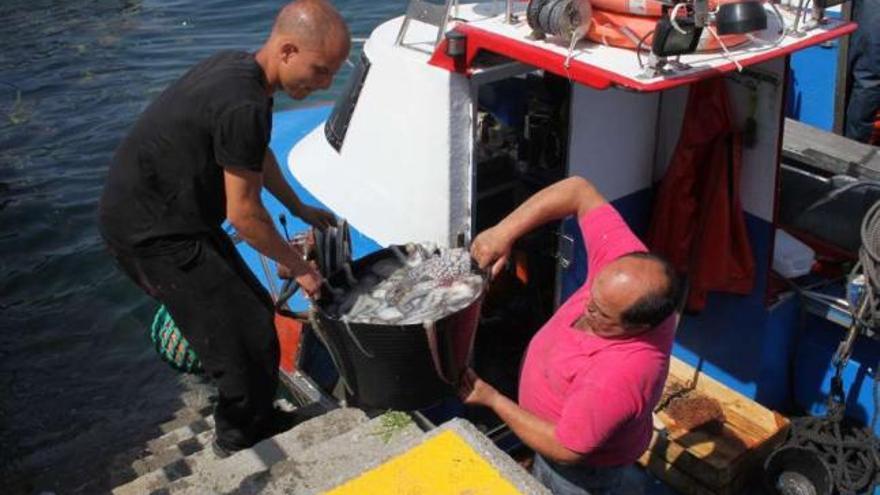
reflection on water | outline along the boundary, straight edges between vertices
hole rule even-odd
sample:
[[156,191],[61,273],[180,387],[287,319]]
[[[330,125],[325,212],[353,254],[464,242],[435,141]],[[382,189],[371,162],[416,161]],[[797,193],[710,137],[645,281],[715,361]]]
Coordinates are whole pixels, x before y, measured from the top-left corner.
[[[195,381],[183,379],[157,360],[145,333],[155,305],[120,275],[104,252],[96,231],[95,210],[109,157],[122,135],[149,101],[189,66],[222,48],[256,49],[264,38],[280,1],[184,0],[3,0],[0,4],[0,216],[0,486],[18,493],[52,489],[60,493],[92,493],[110,487],[109,471],[136,453],[137,447],[158,434],[157,425],[186,404],[205,404],[207,388]],[[337,4],[351,24],[354,37],[366,37],[379,22],[403,11],[406,1],[336,0]],[[332,99],[347,72],[346,67],[329,94],[314,95],[308,103]],[[277,97],[276,109],[292,108],[295,102]]]

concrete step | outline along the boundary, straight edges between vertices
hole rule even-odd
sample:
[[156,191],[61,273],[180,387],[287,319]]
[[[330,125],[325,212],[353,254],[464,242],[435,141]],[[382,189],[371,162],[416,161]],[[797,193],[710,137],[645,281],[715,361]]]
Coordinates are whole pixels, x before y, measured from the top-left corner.
[[206,406],[202,407],[185,407],[175,412],[174,417],[160,425],[159,428],[163,433],[168,433],[197,422],[211,416],[213,410],[213,406]]
[[194,454],[210,446],[214,437],[213,428],[198,434],[171,444],[160,450],[157,449],[147,456],[132,462],[131,467],[137,476],[142,476],[150,472],[155,471]]
[[160,430],[165,432],[158,437],[148,441],[144,446],[130,449],[116,454],[110,463],[108,481],[111,486],[121,486],[149,472],[160,469],[200,450],[204,449],[210,442],[213,437],[214,419],[210,415],[205,417],[193,415],[191,410],[178,416],[194,420],[190,423],[167,432],[169,425],[179,424],[178,419],[173,420],[161,426]]
[[205,432],[213,431],[214,425],[214,419],[212,415],[196,417],[190,422],[171,430],[163,430],[165,433],[147,443],[147,450],[148,454],[156,454],[199,435]]
[[[156,469],[146,473],[134,480],[113,490],[115,495],[127,495],[142,494],[160,491],[168,491],[175,482],[189,478],[193,480],[191,485],[201,487],[199,493],[212,493],[211,484],[215,481],[247,476],[256,472],[268,470],[273,464],[295,452],[338,435],[366,421],[366,417],[362,411],[351,409],[338,409],[307,421],[288,431],[259,443],[252,448],[237,453],[225,459],[217,458],[210,447],[196,451],[189,455],[160,466]],[[213,433],[209,432],[203,444],[207,447],[213,439]],[[189,486],[191,483],[177,483],[178,486]]]
[[[131,468],[137,477],[162,468],[199,451],[210,445],[213,438],[213,431],[215,424],[213,415],[205,415],[211,411],[212,407],[207,408],[183,410],[176,414],[177,419],[168,422],[159,427],[164,431],[169,426],[179,424],[179,419],[185,418],[194,420],[192,422],[165,433],[159,437],[148,442],[146,450],[139,459],[131,464]],[[291,410],[295,408],[288,402],[280,399],[275,405],[286,410]]]
[[290,431],[265,441],[251,449],[236,454],[197,471],[191,476],[179,480],[168,486],[168,493],[176,495],[200,495],[210,493],[241,493],[245,487],[269,478],[271,469],[278,464],[321,446],[353,431],[357,431],[370,424],[365,413],[357,409],[337,409],[305,423]]
[[[476,477],[472,464],[457,472],[461,484],[469,486],[455,489],[455,493],[493,493],[491,486],[504,486],[506,491],[497,493],[550,494],[547,490],[514,461],[467,421],[458,419],[449,422],[427,433],[423,433],[412,423],[389,430],[380,417],[360,427],[277,464],[272,469],[270,475],[241,485],[238,493],[273,495],[289,494],[308,495],[327,492],[357,481],[364,475],[382,476],[383,468],[387,473],[387,485],[380,478],[367,488],[360,486],[349,489],[347,493],[365,493],[379,490],[383,493],[422,493],[448,493],[430,484],[436,481],[435,465],[444,462],[453,465],[460,461],[482,465],[483,478]],[[453,432],[464,454],[472,454],[470,459],[461,458],[443,446],[433,445],[440,436],[446,434],[440,441],[448,441],[449,432]],[[435,451],[426,453],[424,447],[430,445]],[[399,486],[400,479],[407,479],[406,486]],[[421,454],[422,459],[408,460]]]
[[[237,494],[312,494],[319,493],[378,465],[390,458],[403,452],[420,441],[426,435],[405,413],[391,412],[375,418],[347,432],[316,445],[310,449],[293,454],[290,458],[278,463],[266,474],[248,479],[237,487]],[[184,495],[196,495],[198,490],[190,490]]]

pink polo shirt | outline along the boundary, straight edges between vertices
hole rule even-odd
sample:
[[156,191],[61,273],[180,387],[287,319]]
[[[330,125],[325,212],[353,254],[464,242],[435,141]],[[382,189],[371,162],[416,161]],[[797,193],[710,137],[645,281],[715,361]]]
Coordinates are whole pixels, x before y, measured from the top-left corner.
[[596,274],[608,263],[625,254],[647,250],[609,203],[585,214],[579,221],[588,257],[588,277],[586,283],[569,298],[531,340],[523,363],[519,391],[519,403],[523,408],[556,425],[555,434],[561,444],[571,450],[585,455],[585,463],[596,466],[611,466],[632,463],[645,451],[651,438],[653,409],[659,401],[668,370],[669,358],[675,330],[672,316],[655,328],[635,337],[620,339],[607,339],[576,329],[571,326],[583,312],[590,298],[590,288]]

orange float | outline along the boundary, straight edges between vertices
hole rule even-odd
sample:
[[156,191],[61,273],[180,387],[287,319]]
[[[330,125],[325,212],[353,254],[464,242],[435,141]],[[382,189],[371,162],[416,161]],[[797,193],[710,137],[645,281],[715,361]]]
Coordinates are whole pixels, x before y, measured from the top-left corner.
[[[594,8],[607,12],[646,16],[658,17],[664,15],[664,8],[669,9],[670,5],[659,0],[591,0],[591,3]],[[715,10],[719,5],[737,2],[742,0],[709,0],[709,10]]]
[[279,366],[284,372],[291,373],[295,372],[296,359],[299,352],[302,328],[302,324],[297,320],[291,317],[276,312],[275,317],[275,325],[280,349]]
[[[616,13],[594,8],[586,37],[594,42],[621,48],[636,49],[641,39],[643,48],[650,49],[653,38],[653,32],[659,18],[654,17]],[[699,52],[717,51],[723,49],[717,39],[709,33],[708,29],[704,29],[697,50]],[[725,35],[719,36],[728,49],[744,43],[749,39],[744,35]]]

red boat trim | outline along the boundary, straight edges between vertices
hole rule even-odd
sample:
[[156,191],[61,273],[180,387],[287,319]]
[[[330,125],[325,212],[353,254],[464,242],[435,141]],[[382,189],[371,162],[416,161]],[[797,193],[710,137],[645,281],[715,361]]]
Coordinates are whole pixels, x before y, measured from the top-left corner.
[[[568,69],[564,66],[566,57],[558,53],[515,39],[501,35],[467,23],[460,23],[455,28],[467,36],[467,52],[464,60],[457,62],[446,54],[446,43],[445,39],[439,44],[428,64],[454,72],[469,75],[473,69],[472,64],[477,54],[483,49],[550,72],[587,86],[602,90],[614,85],[641,92],[655,92],[689,84],[699,80],[733,72],[738,68],[732,62],[697,72],[670,77],[646,83],[590,64],[573,58]],[[855,23],[849,22],[830,30],[792,44],[766,51],[739,61],[741,66],[746,67],[784,56],[799,50],[850,34],[858,27]]]

